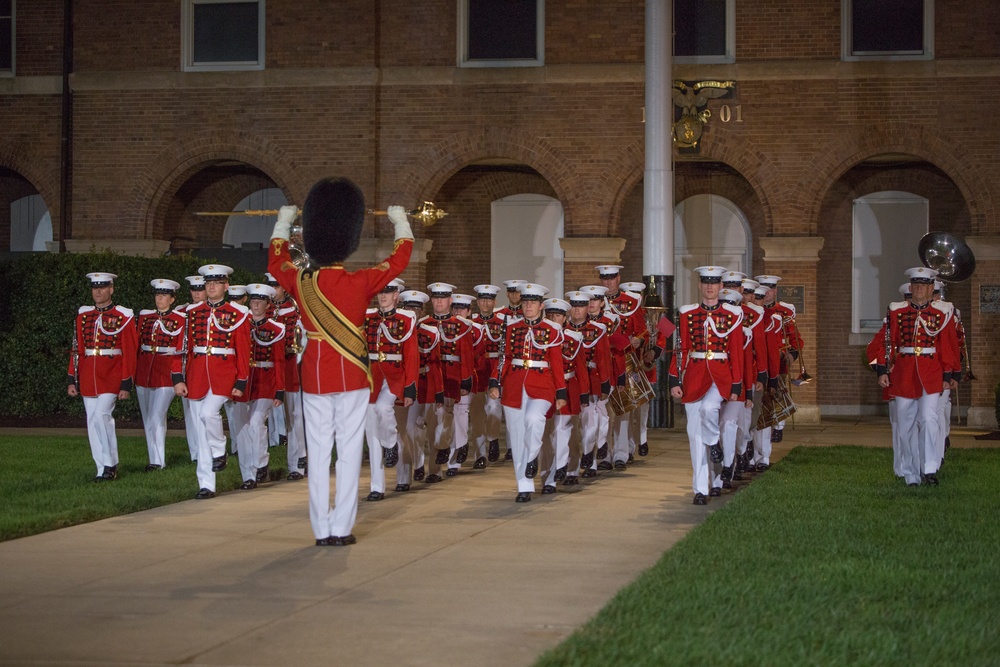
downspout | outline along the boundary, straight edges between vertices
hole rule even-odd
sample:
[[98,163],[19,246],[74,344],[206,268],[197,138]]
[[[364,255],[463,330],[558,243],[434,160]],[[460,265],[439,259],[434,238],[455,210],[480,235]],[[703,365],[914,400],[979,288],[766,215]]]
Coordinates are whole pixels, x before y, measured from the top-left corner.
[[62,78],[62,97],[60,145],[60,245],[65,251],[65,242],[72,234],[72,173],[71,169],[72,161],[73,114],[72,93],[70,87],[70,78],[73,68],[73,0],[64,0],[64,24]]

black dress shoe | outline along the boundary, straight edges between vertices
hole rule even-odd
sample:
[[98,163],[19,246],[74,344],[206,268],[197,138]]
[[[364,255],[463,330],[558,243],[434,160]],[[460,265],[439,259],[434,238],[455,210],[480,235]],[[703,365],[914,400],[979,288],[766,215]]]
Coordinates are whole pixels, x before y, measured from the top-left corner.
[[304,475],[297,471],[293,471],[288,474],[287,479],[289,481],[298,481],[303,479]]
[[783,436],[783,430],[773,429],[771,436],[771,443],[778,443],[782,442]]
[[147,472],[151,472],[157,470],[162,469],[162,466],[158,464],[147,464],[145,467],[144,471]]
[[722,482],[722,488],[727,489],[731,489],[733,488],[732,483],[730,480],[725,480],[725,478]]
[[580,474],[584,478],[593,478],[597,476],[597,471],[591,468],[587,468]]
[[563,486],[570,486],[579,484],[578,476],[567,476],[563,482]]
[[713,487],[710,489],[709,496],[712,497],[717,497],[721,496],[721,488],[717,487]]
[[634,463],[634,459],[635,461],[633,454],[630,453],[626,462],[627,464],[631,464]]
[[307,469],[307,457],[303,456],[298,459],[296,468],[303,470]]
[[212,472],[219,472],[225,470],[227,466],[227,460],[228,456],[225,452],[222,456],[213,458],[212,467]]
[[733,476],[733,466],[729,466],[723,468],[720,475],[722,480],[725,482],[732,480]]
[[456,462],[460,464],[466,462],[468,455],[469,447],[468,443],[456,450]]
[[557,490],[556,486],[550,485],[545,485],[541,491],[542,495],[546,495],[555,494]]
[[316,538],[315,545],[318,546],[331,546],[330,543],[330,537],[325,538],[317,539]]
[[440,465],[448,463],[450,456],[450,449],[439,449],[436,451],[435,462],[436,464]]
[[117,479],[117,465],[113,465],[115,466],[105,467],[103,471],[102,476],[105,481],[112,481]]
[[443,480],[441,476],[437,474],[428,474],[424,482],[429,484],[442,482]]
[[422,465],[414,470],[413,477],[414,481],[420,481],[424,480],[425,474],[425,470]]
[[386,468],[392,468],[396,466],[399,458],[398,451],[398,446],[394,445],[393,447],[387,449],[383,448],[384,466]]
[[756,464],[756,471],[759,472],[763,472],[769,469],[769,464],[761,462]]
[[951,447],[950,436],[946,436],[945,441],[945,448],[946,450],[950,448]]
[[384,493],[375,491],[373,491],[367,496],[366,500],[371,502],[380,501],[384,498]]
[[512,450],[508,448],[505,453],[504,458],[505,462],[506,461],[512,460],[513,456],[512,455]]
[[269,466],[265,466],[257,470],[256,477],[257,482],[264,482],[268,481],[269,477]]
[[287,435],[279,435],[278,438],[278,446],[286,446],[287,444]]
[[704,495],[700,493],[696,493],[694,497],[693,504],[696,505],[707,505],[707,499]]
[[608,452],[608,443],[605,443],[597,449],[597,459],[606,459]]
[[614,469],[619,470],[624,470],[628,467],[626,461],[618,460],[614,462]]
[[562,481],[566,479],[567,473],[567,466],[564,466],[557,469],[554,476],[554,480],[558,482],[558,481]]
[[638,447],[638,452],[640,456],[644,457],[648,455],[648,443],[641,443]]
[[332,536],[327,539],[328,541],[327,546],[345,546],[357,543],[356,542],[356,538],[353,535],[343,536],[344,537]]
[[475,469],[484,469],[487,463],[487,459],[484,457],[480,457],[474,462],[473,467]]
[[906,484],[909,487],[918,487],[920,484],[917,482],[911,482]]
[[597,465],[597,470],[612,470],[613,468],[612,463],[608,461],[600,461]]
[[458,473],[459,469],[455,468],[448,468],[446,471],[446,476],[451,477],[455,477]]
[[593,465],[594,459],[594,455],[592,451],[590,454],[586,454],[582,455],[581,459],[581,463],[580,467],[583,469],[588,469]]
[[397,492],[408,492],[410,489],[410,484],[397,484],[395,488],[396,493]]
[[488,462],[496,462],[499,458],[499,440],[489,440],[488,457]]
[[522,503],[531,501],[531,492],[519,492],[516,497],[515,502]]
[[525,477],[530,479],[535,477],[538,471],[538,459],[537,457],[528,462],[525,469]]
[[208,499],[216,497],[216,493],[206,488],[202,488],[196,493],[195,499]]
[[244,490],[250,490],[256,488],[258,484],[256,480],[250,479],[252,480],[245,480],[242,484],[240,488]]
[[720,444],[716,443],[710,446],[710,460],[714,463],[718,463],[722,462],[723,458],[723,453]]
[[930,473],[922,476],[923,481],[927,484],[937,486],[939,483],[938,479],[934,473]]
[[96,483],[108,481],[104,478],[103,473],[98,475],[96,475],[92,480]]

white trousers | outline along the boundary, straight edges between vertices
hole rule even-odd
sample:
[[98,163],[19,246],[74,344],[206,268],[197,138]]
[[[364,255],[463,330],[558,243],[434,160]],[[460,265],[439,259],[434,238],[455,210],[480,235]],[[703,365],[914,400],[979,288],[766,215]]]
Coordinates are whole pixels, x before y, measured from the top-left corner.
[[534,479],[525,477],[526,464],[539,455],[546,422],[546,413],[551,405],[549,401],[530,398],[522,387],[522,399],[520,408],[503,407],[507,430],[507,443],[511,450],[518,492],[534,492]]
[[[597,425],[596,437],[597,435],[596,446],[599,448],[608,442],[610,423],[608,405],[608,399],[606,398],[603,400],[598,400],[596,405]],[[608,456],[610,456],[610,450]]]
[[117,393],[107,393],[92,397],[83,397],[87,420],[88,437],[98,476],[102,475],[104,468],[116,466],[119,462],[117,442],[113,412],[117,399]]
[[572,446],[571,442],[576,439],[577,463],[579,468],[579,460],[580,422],[579,415],[568,415],[556,414],[553,418],[547,421],[544,437],[544,444],[541,451],[539,465],[541,478],[544,485],[556,486],[555,474],[560,468],[567,467],[568,474]]
[[428,474],[437,474],[441,467],[435,459],[437,449],[451,449],[454,438],[454,414],[455,400],[445,397],[442,405],[436,403],[428,404],[431,412],[426,415],[427,428],[434,433],[433,442],[427,452]]
[[709,446],[719,441],[719,415],[723,398],[713,383],[703,397],[696,401],[684,404],[687,420],[687,429],[693,470],[692,487],[695,494],[700,493],[707,496],[709,492]]
[[720,410],[720,442],[723,453],[722,467],[728,467],[733,463],[736,453],[740,421],[746,411],[743,401],[725,401]]
[[471,394],[469,414],[469,424],[468,441],[475,446],[475,455],[469,454],[473,459],[485,458],[487,454],[488,437],[486,431],[486,410],[487,394],[483,392]]
[[468,444],[469,440],[470,406],[471,408],[472,393],[463,396],[457,401],[455,401],[453,407],[452,430],[452,438],[450,443],[451,453],[448,466],[451,469],[457,469],[461,468],[461,464],[456,461],[456,450]]
[[267,418],[267,433],[269,446],[278,446],[280,436],[287,436],[287,429],[284,417],[284,408],[281,406],[274,406],[272,401],[272,406],[269,410],[269,414]]
[[894,398],[890,398],[888,402],[888,411],[891,429],[891,439],[893,454],[893,471],[896,477],[903,477],[902,459],[902,455],[899,437],[899,430],[897,412],[898,404]]
[[285,409],[289,423],[285,423],[287,442],[287,460],[289,472],[297,471],[301,473],[305,472],[304,468],[299,468],[299,461],[306,456],[306,446],[303,434],[303,423],[301,394],[297,391],[285,393]]
[[486,393],[485,405],[484,409],[485,419],[484,431],[488,441],[497,440],[500,438],[502,414],[501,398],[492,398]]
[[612,441],[608,458],[614,462],[626,462],[630,451],[630,427],[633,414],[637,411],[634,409],[620,416],[614,414],[613,411],[609,411],[609,428],[611,435]]
[[939,470],[941,460],[937,457],[938,446],[937,442],[940,433],[938,424],[940,393],[924,393],[919,399],[910,399],[897,397],[893,399],[897,404],[897,428],[899,435],[902,475],[907,483],[920,483],[920,474],[934,474]]
[[203,437],[199,442],[196,471],[199,487],[215,492],[216,488],[216,474],[212,470],[213,458],[222,457],[226,452],[226,442],[220,410],[230,401],[227,397],[209,393],[205,397],[199,400],[192,400],[192,411],[202,424]]
[[648,420],[650,409],[650,403],[648,402],[639,406],[631,412],[629,436],[629,453],[633,455],[638,444],[647,444],[648,424]]
[[152,388],[136,386],[135,390],[142,417],[147,444],[149,463],[154,465],[165,466],[165,439],[167,427],[167,413],[174,394],[173,387],[160,387]]
[[938,457],[943,460],[945,448],[945,439],[950,435],[952,402],[950,389],[947,389],[942,392],[939,402],[939,414],[938,421],[940,434],[938,440]]
[[230,438],[230,454],[237,454],[237,437],[242,431],[245,425],[247,415],[249,414],[248,409],[245,409],[246,403],[237,403],[230,400],[225,405],[225,411],[229,428]]
[[[242,480],[247,481],[256,479],[257,471],[267,464],[267,450],[266,427],[265,423],[273,403],[273,399],[257,399],[248,403],[232,403],[230,414],[240,413],[240,419],[243,423],[238,435],[234,436],[231,430],[230,437],[236,440],[239,464]],[[262,466],[260,462],[263,458],[265,462]]]
[[398,440],[401,446],[400,457],[397,466],[397,484],[411,484],[414,469],[424,466],[424,461],[426,441],[426,427],[425,416],[429,408],[435,404],[422,404],[414,402],[409,408],[397,407],[396,412],[397,424],[401,422],[405,425],[402,429],[397,428]]
[[193,407],[194,403],[190,400],[186,398],[182,398],[182,402],[185,424],[186,438],[189,449],[190,456],[192,461],[196,461],[198,454],[201,440],[203,439],[203,427],[200,417]]
[[[306,436],[308,448],[307,456],[310,522],[316,539],[323,539],[331,536],[344,537],[351,534],[356,518],[358,502],[358,490],[363,451],[363,433],[366,408],[370,394],[368,388],[344,392],[325,394],[304,393],[303,398]],[[330,471],[334,445],[337,451],[335,500],[332,508],[330,502]]]
[[383,453],[383,449],[391,448],[397,444],[397,427],[396,414],[394,408],[396,397],[389,388],[387,383],[384,379],[375,403],[368,403],[365,425],[365,436],[368,443],[370,471],[370,491],[385,493],[385,473]]

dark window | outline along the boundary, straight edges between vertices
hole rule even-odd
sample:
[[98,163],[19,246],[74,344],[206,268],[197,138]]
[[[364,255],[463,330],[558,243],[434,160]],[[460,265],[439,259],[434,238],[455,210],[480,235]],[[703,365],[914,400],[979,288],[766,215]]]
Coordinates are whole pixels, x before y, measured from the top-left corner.
[[468,0],[468,60],[533,60],[539,57],[537,44],[538,12],[536,0]]
[[851,32],[852,38],[852,53],[857,54],[901,53],[912,54],[924,52],[924,0],[852,0]]
[[196,3],[193,8],[193,64],[216,63],[256,63],[260,59],[259,50],[259,2],[239,2],[237,3]]
[[680,57],[726,56],[727,51],[727,0],[674,0],[674,55]]
[[13,66],[13,32],[14,28],[13,17],[13,0],[0,0],[0,71],[11,71]]

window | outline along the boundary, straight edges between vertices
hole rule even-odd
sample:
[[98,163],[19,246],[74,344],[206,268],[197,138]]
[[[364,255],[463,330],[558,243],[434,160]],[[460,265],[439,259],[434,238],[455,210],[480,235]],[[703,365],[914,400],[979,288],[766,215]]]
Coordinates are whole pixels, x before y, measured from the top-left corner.
[[265,0],[185,0],[183,16],[183,58],[182,69],[186,71],[252,70],[264,69]]
[[0,76],[9,76],[14,74],[15,34],[15,8],[13,0],[0,0]]
[[[907,281],[904,271],[920,264],[918,252],[919,241],[928,231],[928,199],[910,193],[897,191],[882,191],[857,199],[853,203],[853,233],[852,334],[873,334],[878,332],[889,303],[903,300],[898,288]],[[862,344],[869,341],[863,338]]]
[[735,62],[735,0],[675,0],[673,21],[674,39],[674,62],[682,64],[708,64],[731,63]]
[[934,15],[933,0],[843,0],[843,55],[845,60],[896,60],[929,59],[933,58],[933,19]]
[[458,0],[458,65],[464,67],[520,67],[544,65],[544,0]]

